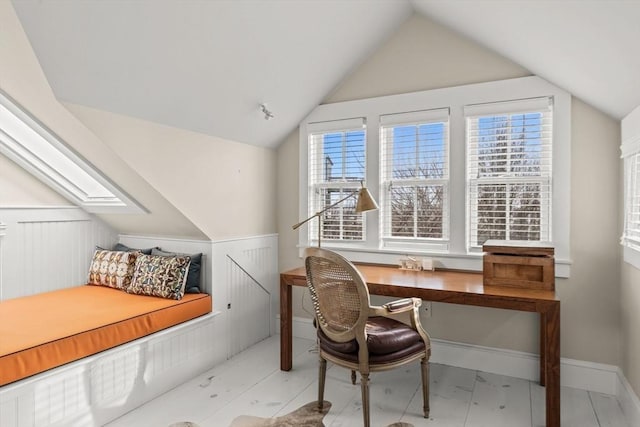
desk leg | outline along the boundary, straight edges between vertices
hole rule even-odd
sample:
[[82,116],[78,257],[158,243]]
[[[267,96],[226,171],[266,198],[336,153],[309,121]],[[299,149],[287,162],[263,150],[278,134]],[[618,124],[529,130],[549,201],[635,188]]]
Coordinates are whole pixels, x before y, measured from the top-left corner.
[[555,302],[549,306],[548,310],[544,314],[544,325],[546,340],[545,348],[546,352],[545,361],[546,412],[546,427],[560,427],[560,327],[560,302]]
[[544,387],[546,383],[546,359],[548,350],[547,346],[546,325],[546,315],[543,311],[540,314],[540,327],[539,332],[540,344],[539,349],[540,361],[540,365],[539,384]]
[[280,351],[281,365],[280,369],[284,371],[290,371],[292,367],[292,290],[292,286],[288,285],[281,280],[280,285],[280,342]]

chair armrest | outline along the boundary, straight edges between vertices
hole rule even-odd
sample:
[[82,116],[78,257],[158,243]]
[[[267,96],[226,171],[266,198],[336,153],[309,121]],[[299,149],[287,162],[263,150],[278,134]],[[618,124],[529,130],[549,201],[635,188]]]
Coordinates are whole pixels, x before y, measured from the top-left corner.
[[418,298],[407,298],[398,300],[387,303],[381,306],[371,306],[372,315],[383,315],[401,313],[411,311],[421,306],[422,301]]
[[406,309],[410,309],[414,307],[418,307],[421,305],[421,301],[418,299],[411,298],[402,299],[390,302],[383,305],[388,311],[393,312],[398,312],[409,311]]
[[[428,348],[430,348],[430,338],[428,334],[422,326],[420,319],[419,307],[423,304],[420,298],[413,297],[390,302],[381,306],[369,306],[369,317],[374,316],[379,316],[388,317],[400,321],[418,332]],[[403,314],[400,316],[396,316],[399,314]]]

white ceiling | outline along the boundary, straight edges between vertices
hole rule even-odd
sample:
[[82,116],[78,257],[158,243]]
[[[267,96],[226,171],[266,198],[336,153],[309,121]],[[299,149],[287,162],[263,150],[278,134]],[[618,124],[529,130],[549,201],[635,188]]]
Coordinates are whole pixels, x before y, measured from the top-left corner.
[[[53,90],[59,100],[79,104],[246,143],[274,147],[353,69],[375,50],[377,46],[411,15],[412,7],[407,0],[290,1],[280,0],[188,0],[56,1],[14,0],[13,5]],[[276,118],[267,122],[259,110],[259,103],[266,103]]]
[[[640,104],[640,1],[607,0],[555,1],[511,0],[442,1],[426,0],[215,0],[59,1],[13,0],[14,7],[57,98],[66,101],[251,144],[274,147],[352,71],[404,22],[414,10],[447,25],[569,91],[617,119]],[[258,107],[264,101],[276,118],[266,122]]]
[[491,0],[463,1],[411,0],[417,11],[432,18],[488,47],[519,64],[533,73],[561,87],[613,117],[621,119],[640,103],[640,0]]

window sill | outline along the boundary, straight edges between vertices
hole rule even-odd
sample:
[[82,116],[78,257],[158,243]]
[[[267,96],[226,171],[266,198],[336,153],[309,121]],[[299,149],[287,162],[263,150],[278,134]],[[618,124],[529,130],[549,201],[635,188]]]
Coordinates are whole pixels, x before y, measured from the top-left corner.
[[623,258],[625,262],[640,270],[640,251],[627,246],[623,246]]
[[[400,265],[399,259],[410,255],[422,258],[427,257],[433,259],[433,264],[436,269],[450,269],[481,272],[483,268],[482,259],[483,252],[475,253],[418,252],[388,249],[380,250],[340,246],[323,243],[322,247],[336,252],[353,262],[394,265]],[[569,278],[571,270],[571,261],[563,259],[555,259],[555,276],[558,278]],[[640,269],[640,253],[634,250],[638,263],[633,265]],[[299,251],[299,258],[303,256],[304,247],[298,245]]]

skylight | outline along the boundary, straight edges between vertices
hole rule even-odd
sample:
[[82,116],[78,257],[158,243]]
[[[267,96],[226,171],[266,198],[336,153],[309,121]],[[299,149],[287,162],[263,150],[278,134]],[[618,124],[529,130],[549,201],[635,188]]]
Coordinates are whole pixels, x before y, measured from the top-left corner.
[[0,152],[17,163],[75,204],[93,213],[143,213],[147,212],[143,207],[107,179],[92,165],[76,153],[52,132],[25,111],[7,95],[0,90]]

